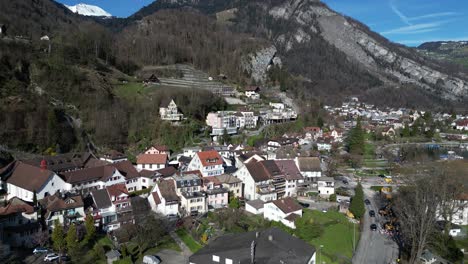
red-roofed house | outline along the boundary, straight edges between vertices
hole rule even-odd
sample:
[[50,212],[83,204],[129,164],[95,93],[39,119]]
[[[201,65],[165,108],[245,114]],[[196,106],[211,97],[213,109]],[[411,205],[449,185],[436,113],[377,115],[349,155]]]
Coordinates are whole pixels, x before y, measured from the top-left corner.
[[460,120],[456,122],[456,128],[457,130],[468,131],[468,119],[462,119],[464,120]]
[[129,194],[125,184],[117,184],[106,187],[111,201],[115,206],[117,213],[127,212],[132,210],[131,207],[131,203]]
[[137,158],[137,169],[140,170],[144,170],[142,169],[149,170],[153,170],[151,171],[162,169],[166,167],[167,165],[168,159],[168,155],[166,154],[140,154]]
[[212,150],[210,151],[206,151],[198,152],[191,161],[188,166],[188,170],[192,171],[193,170],[198,170],[202,173],[203,177],[211,176],[215,176],[224,174],[223,159],[217,151]]

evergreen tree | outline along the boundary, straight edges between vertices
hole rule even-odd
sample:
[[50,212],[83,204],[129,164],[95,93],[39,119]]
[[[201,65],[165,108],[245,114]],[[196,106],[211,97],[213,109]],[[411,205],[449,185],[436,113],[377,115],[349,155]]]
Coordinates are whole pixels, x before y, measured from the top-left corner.
[[66,237],[66,243],[68,251],[70,255],[75,256],[77,253],[79,245],[78,243],[77,232],[75,224],[71,224],[69,227]]
[[324,121],[322,117],[320,115],[317,119],[317,126],[321,128],[324,126]]
[[351,199],[351,203],[349,208],[351,212],[352,212],[356,219],[360,219],[364,216],[365,212],[364,199],[364,194],[363,189],[361,184],[359,183],[356,188],[354,197]]
[[47,133],[48,131],[47,143],[49,147],[51,146],[55,146],[58,140],[58,122],[56,114],[54,109],[50,109],[52,110],[49,110],[47,118]]
[[229,144],[231,140],[231,138],[226,129],[224,129],[222,137],[220,138],[220,142],[218,143],[225,144]]
[[85,221],[85,225],[86,233],[85,240],[87,240],[88,241],[93,239],[95,235],[96,231],[96,228],[94,224],[94,220],[92,216],[91,215],[87,215]]
[[360,119],[358,119],[357,122],[356,126],[350,130],[347,140],[347,144],[348,152],[352,154],[363,155],[364,151],[365,136],[361,124]]
[[54,228],[51,237],[53,245],[53,248],[60,253],[63,253],[66,249],[67,242],[66,242],[64,230],[62,225],[60,224],[58,220],[57,219],[54,223]]
[[402,131],[402,137],[410,137],[411,135],[410,127],[409,127],[408,123],[405,123],[405,125]]

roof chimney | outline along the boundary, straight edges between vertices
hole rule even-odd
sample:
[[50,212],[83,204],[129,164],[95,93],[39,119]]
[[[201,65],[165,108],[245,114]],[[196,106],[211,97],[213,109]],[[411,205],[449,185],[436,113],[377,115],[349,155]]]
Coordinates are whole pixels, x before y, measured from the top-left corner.
[[40,163],[40,168],[43,170],[47,170],[47,161],[43,158]]

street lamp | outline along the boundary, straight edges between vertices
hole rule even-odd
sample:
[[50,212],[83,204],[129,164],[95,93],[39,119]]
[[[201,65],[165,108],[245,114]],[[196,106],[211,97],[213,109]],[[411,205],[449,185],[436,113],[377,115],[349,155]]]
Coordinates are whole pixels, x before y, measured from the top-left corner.
[[321,245],[319,247],[319,259],[317,263],[320,264],[321,264],[321,254],[322,248],[325,246]]

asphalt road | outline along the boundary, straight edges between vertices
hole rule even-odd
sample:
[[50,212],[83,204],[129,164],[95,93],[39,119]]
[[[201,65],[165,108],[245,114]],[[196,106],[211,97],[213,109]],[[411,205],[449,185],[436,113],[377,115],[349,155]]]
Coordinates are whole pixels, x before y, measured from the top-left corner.
[[[381,233],[382,225],[386,220],[378,214],[379,208],[383,206],[378,198],[376,193],[365,187],[364,186],[365,197],[371,201],[371,205],[366,205],[366,213],[364,217],[363,228],[358,246],[353,259],[352,263],[359,264],[387,264],[396,263],[398,256],[398,245],[386,235]],[[378,231],[370,231],[370,225],[374,223],[378,226]],[[370,217],[368,212],[373,209],[377,215],[374,217]]]

